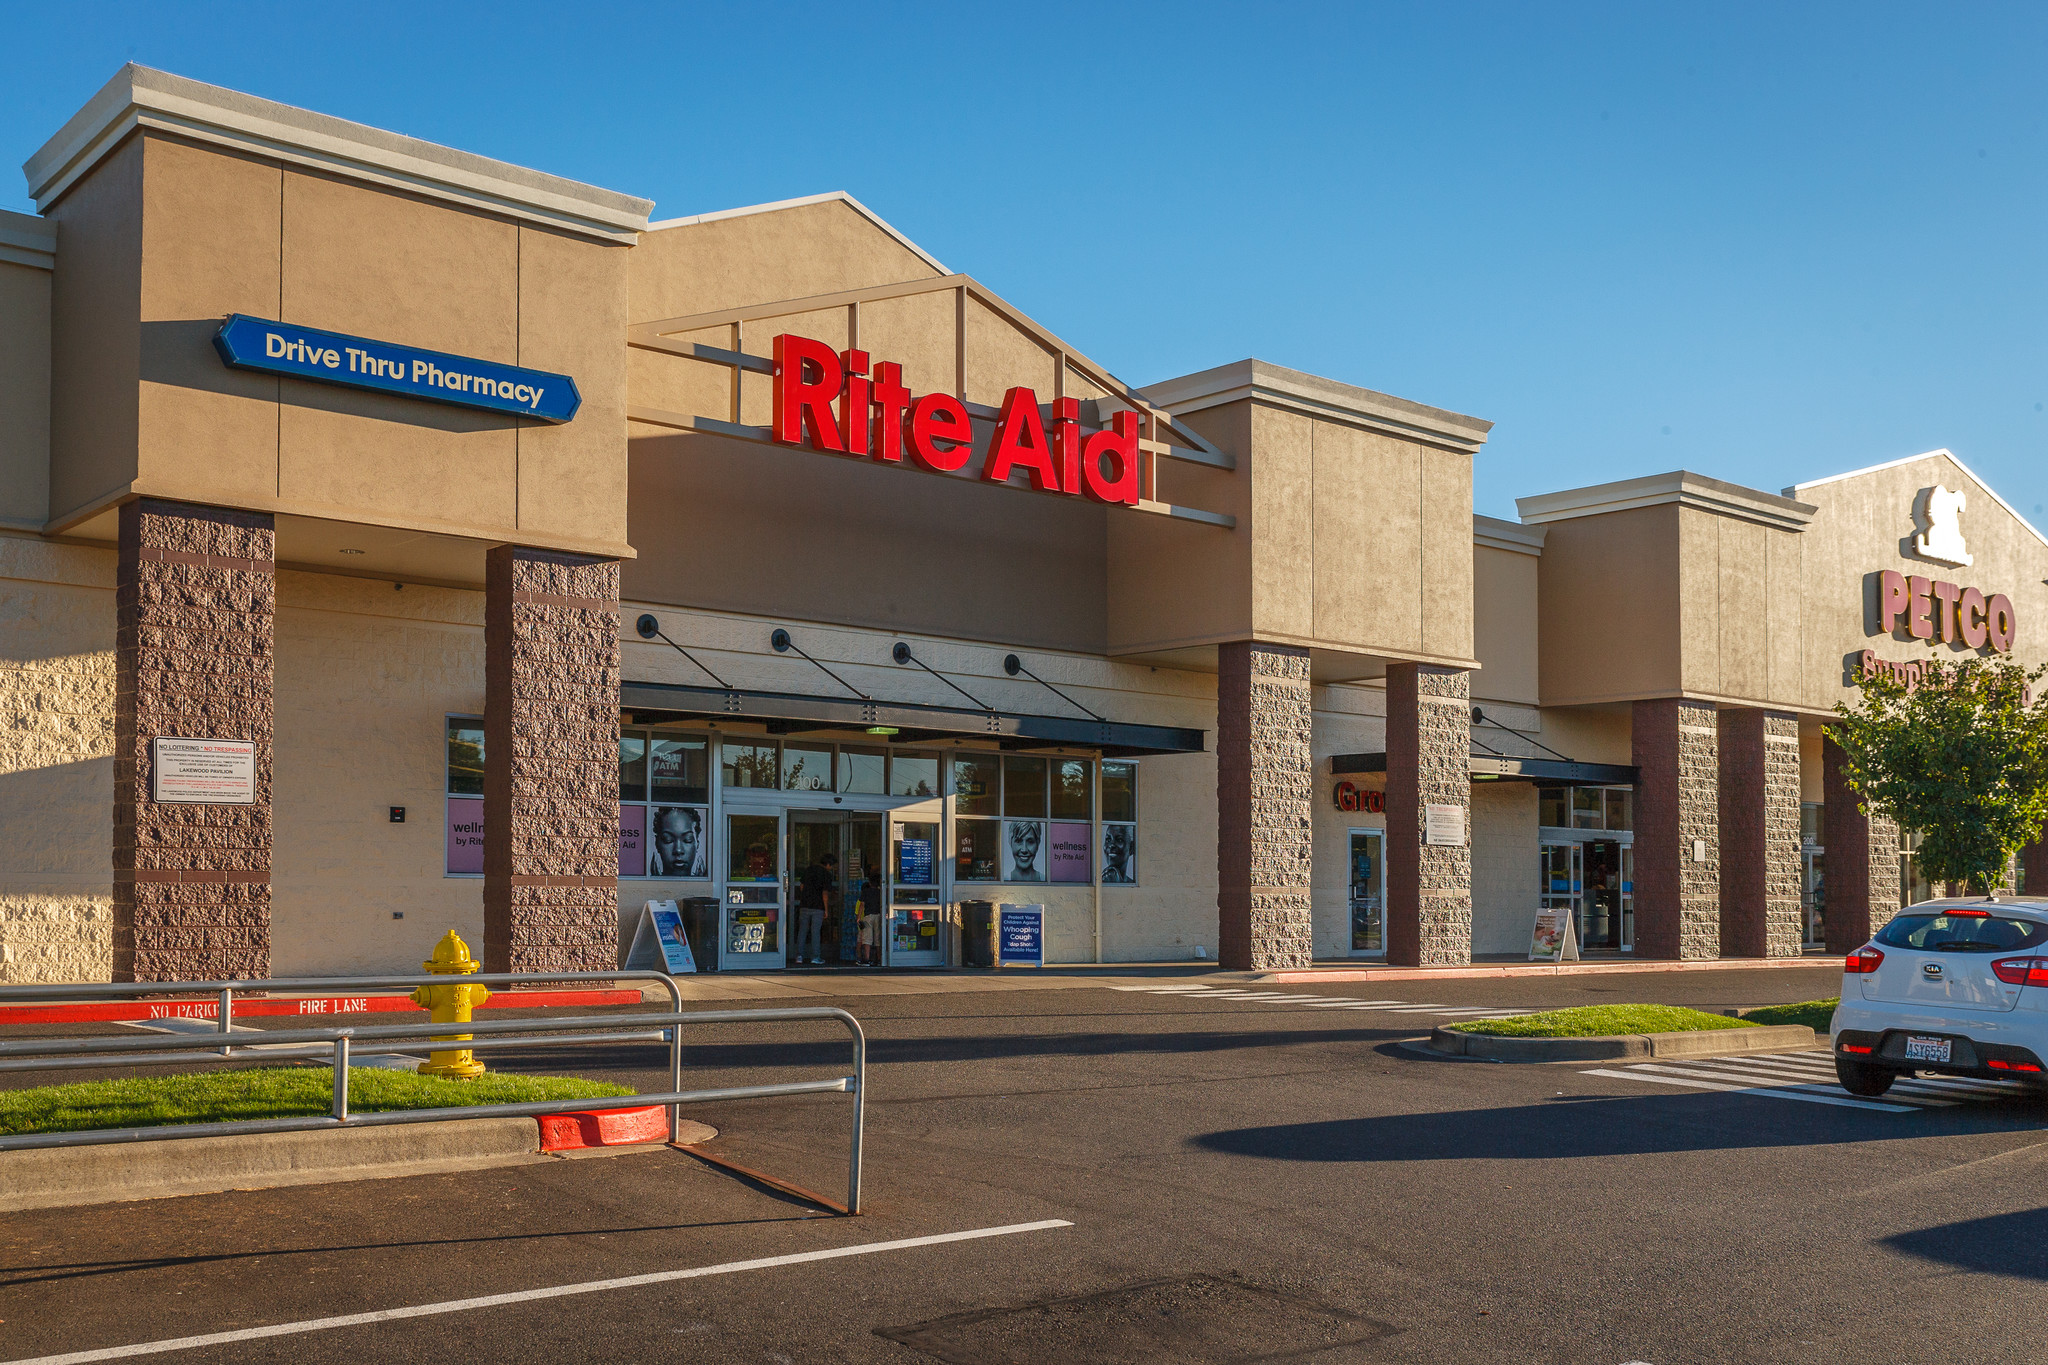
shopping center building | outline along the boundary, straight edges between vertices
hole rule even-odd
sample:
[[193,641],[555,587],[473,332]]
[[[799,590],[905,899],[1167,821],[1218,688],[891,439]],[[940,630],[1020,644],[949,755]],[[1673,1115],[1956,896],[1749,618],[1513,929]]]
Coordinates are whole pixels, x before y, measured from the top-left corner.
[[[2041,661],[2048,552],[2040,533],[1944,450],[1766,492],[1679,472],[1522,499],[1518,523],[1473,515],[1472,477],[1490,422],[1252,359],[1133,387],[1032,319],[841,193],[654,222],[648,201],[130,66],[26,162],[37,215],[0,216],[0,980],[183,979],[408,969],[452,926],[501,970],[611,969],[649,900],[714,904],[698,956],[725,970],[958,963],[964,904],[1042,904],[1051,962],[1192,960],[1266,969],[1357,957],[1429,965],[1526,952],[1540,910],[1572,907],[1585,950],[1658,958],[1775,957],[1853,946],[1918,888],[1896,827],[1860,814],[1820,728],[1860,671],[1982,655]],[[796,905],[827,880],[830,913],[817,941],[798,946]]]

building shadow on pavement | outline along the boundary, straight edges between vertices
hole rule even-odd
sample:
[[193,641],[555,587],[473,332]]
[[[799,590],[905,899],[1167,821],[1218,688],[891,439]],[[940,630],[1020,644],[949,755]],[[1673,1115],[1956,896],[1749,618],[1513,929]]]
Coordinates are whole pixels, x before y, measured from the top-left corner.
[[1900,1234],[1884,1239],[1882,1244],[1910,1256],[1967,1271],[2048,1281],[2048,1209],[2035,1208],[1941,1225]]
[[[1343,1163],[1598,1158],[1702,1151],[1832,1145],[1904,1137],[1896,1116],[1791,1105],[1783,1123],[1762,1123],[1735,1106],[1752,1106],[1756,1101],[1717,1095],[1652,1095],[1626,1098],[1584,1097],[1502,1108],[1351,1118],[1216,1131],[1192,1139],[1197,1148],[1222,1154],[1301,1162]],[[2012,1118],[2012,1128],[2038,1128],[2037,1115]]]

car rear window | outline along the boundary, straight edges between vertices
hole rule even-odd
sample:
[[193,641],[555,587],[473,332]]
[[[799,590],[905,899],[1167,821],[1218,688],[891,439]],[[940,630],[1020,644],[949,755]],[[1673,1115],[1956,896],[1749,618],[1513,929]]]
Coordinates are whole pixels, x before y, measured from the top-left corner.
[[1939,912],[1930,914],[1901,914],[1892,919],[1875,938],[1882,945],[1930,951],[1976,952],[1999,952],[2032,947],[2048,941],[2048,922],[1978,912],[1953,914]]

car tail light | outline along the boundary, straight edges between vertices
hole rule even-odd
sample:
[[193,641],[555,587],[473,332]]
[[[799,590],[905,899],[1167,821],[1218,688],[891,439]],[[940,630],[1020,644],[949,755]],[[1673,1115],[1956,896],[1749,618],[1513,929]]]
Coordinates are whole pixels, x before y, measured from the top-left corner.
[[1863,1045],[1844,1043],[1839,1046],[1841,1051],[1854,1054],[1871,1054],[1874,1050],[1873,1045]]
[[2048,958],[2034,957],[2020,957],[1995,960],[1991,965],[1994,975],[2002,982],[2009,985],[2048,986]]
[[1993,1058],[1987,1060],[1986,1064],[1989,1069],[2016,1072],[2043,1073],[2043,1067],[2038,1064]]
[[1873,946],[1867,945],[1848,955],[1845,960],[1845,974],[1864,974],[1876,972],[1884,959],[1884,954]]
[[1990,918],[1990,911],[1980,909],[1949,909],[1938,913],[1948,918]]

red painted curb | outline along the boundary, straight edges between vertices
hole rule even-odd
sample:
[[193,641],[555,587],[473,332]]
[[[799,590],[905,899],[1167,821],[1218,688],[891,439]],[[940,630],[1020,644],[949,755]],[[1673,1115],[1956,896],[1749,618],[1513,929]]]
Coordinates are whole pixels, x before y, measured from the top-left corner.
[[[219,1014],[218,998],[184,998],[157,1000],[56,1003],[48,1005],[0,1006],[0,1024],[142,1021],[166,1018],[216,1019]],[[232,1008],[233,1017],[272,1016],[305,1016],[408,1011],[423,1012],[408,995],[236,998]],[[498,991],[481,1009],[485,1011],[500,1009],[638,1004],[643,998],[637,990],[537,990],[529,991]]]
[[573,1112],[538,1116],[541,1151],[559,1151],[601,1146],[624,1145],[667,1141],[668,1123],[666,1109],[657,1105],[636,1108]]
[[1707,961],[1584,962],[1557,964],[1508,964],[1429,968],[1368,967],[1279,971],[1256,974],[1252,980],[1284,984],[1306,984],[1320,982],[1395,981],[1519,977],[1543,977],[1563,975],[1811,968],[1841,969],[1842,957],[1831,955],[1815,958],[1760,959],[1719,959]]

